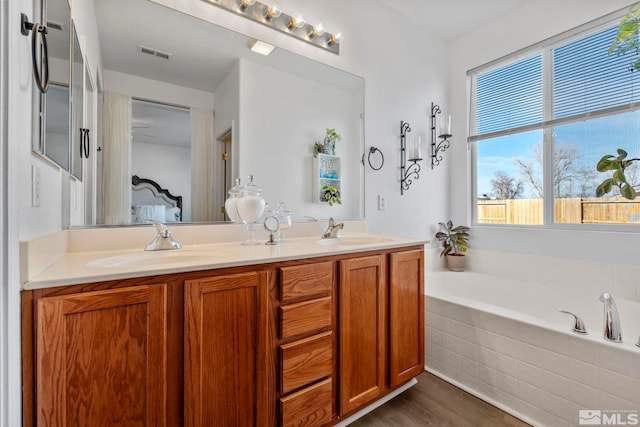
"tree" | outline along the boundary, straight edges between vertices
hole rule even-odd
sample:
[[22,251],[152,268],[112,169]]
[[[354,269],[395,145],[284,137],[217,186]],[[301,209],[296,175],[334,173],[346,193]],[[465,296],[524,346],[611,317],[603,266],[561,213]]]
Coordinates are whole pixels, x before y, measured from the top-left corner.
[[[590,168],[584,166],[581,162],[581,154],[575,145],[570,143],[554,144],[553,161],[553,180],[554,196],[558,198],[579,196],[588,197],[593,194],[592,191],[594,184],[595,175],[590,172]],[[535,197],[543,198],[543,191],[542,174],[543,156],[542,142],[533,147],[531,160],[526,160],[520,157],[513,159],[521,172],[523,179],[529,186]]]
[[519,197],[524,192],[524,183],[520,180],[516,181],[515,178],[508,175],[502,171],[497,171],[491,181],[492,188],[491,193],[492,196],[498,199],[514,199]]

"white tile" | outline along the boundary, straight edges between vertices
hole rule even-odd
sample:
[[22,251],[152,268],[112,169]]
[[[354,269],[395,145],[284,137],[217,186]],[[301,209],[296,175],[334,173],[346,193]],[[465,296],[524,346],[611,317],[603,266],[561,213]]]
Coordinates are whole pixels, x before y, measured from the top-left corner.
[[498,372],[497,375],[498,388],[502,391],[509,394],[513,396],[517,396],[518,392],[518,379],[514,377]]
[[431,318],[431,322],[430,326],[435,329],[442,331],[443,331],[444,327],[443,325],[444,321],[443,317],[435,313],[432,313]]
[[459,333],[458,331],[459,329],[460,322],[453,320],[449,318],[444,318],[443,325],[444,332],[450,335],[458,337]]
[[534,386],[540,387],[542,379],[542,370],[537,367],[521,361],[519,364],[518,373],[518,378],[522,381]]
[[514,346],[514,354],[511,356],[517,358],[528,363],[539,366],[541,363],[543,350],[539,347],[532,346],[521,342],[519,346]]
[[466,375],[475,378],[477,378],[478,365],[476,361],[469,359],[465,357],[460,357],[459,361],[460,365],[460,371]]
[[479,392],[483,394],[487,397],[494,400],[497,400],[499,396],[499,391],[496,387],[485,382],[479,380],[477,384],[477,388]]
[[456,353],[444,349],[443,352],[444,361],[445,365],[451,368],[457,370],[455,371],[459,370],[459,360],[460,356]]
[[436,345],[432,345],[431,348],[431,354],[433,358],[435,361],[444,362],[445,358],[444,357],[444,348],[440,346]]
[[537,407],[528,402],[521,400],[520,403],[520,412],[525,416],[529,418],[535,422],[539,425],[543,425],[543,411]]
[[473,390],[477,390],[477,379],[474,377],[469,376],[465,374],[462,370],[459,374],[459,379],[460,383],[464,385]]
[[599,407],[608,410],[633,410],[640,411],[640,406],[634,403],[610,394],[601,391],[599,395]]
[[579,382],[588,386],[598,389],[599,385],[599,369],[597,366],[582,362],[577,360],[573,360],[570,364],[569,369],[569,378],[574,381]]
[[569,372],[569,358],[563,355],[549,351],[542,351],[542,363],[541,367],[551,372],[567,377]]
[[460,339],[455,336],[454,336],[446,334],[444,336],[444,348],[448,350],[457,354],[460,352],[460,347],[459,340]]
[[543,335],[543,330],[536,326],[521,322],[517,322],[518,328],[518,333],[516,337],[514,337],[524,342],[538,347],[542,347],[544,342]]
[[591,408],[592,409],[599,408],[599,391],[596,389],[575,381],[569,381],[569,400],[587,409]]
[[474,343],[461,339],[460,342],[460,354],[472,360],[477,361],[478,359],[478,345]]
[[446,308],[447,303],[443,301],[438,299],[432,298],[427,305],[428,310],[438,315],[443,316],[447,313],[446,312],[447,306]]
[[518,377],[518,360],[502,354],[497,354],[497,358],[496,369],[498,371],[514,377]]
[[477,331],[475,327],[464,323],[460,323],[458,329],[458,337],[465,340],[470,342],[477,343],[478,341]]
[[478,365],[478,374],[477,376],[479,381],[483,382],[494,387],[498,386],[497,376],[497,372],[493,369],[486,367],[487,366]]
[[636,354],[617,348],[607,345],[599,345],[599,362],[601,368],[609,369],[630,376],[635,376],[636,370],[634,357],[640,360],[640,353]]
[[640,381],[632,377],[601,368],[599,374],[599,389],[604,392],[611,394],[628,401],[633,402],[640,408]]
[[491,350],[481,346],[478,349],[478,363],[491,368],[495,369],[497,365],[497,353]]
[[571,337],[569,340],[569,357],[575,359],[588,363],[592,365],[598,365],[598,353],[595,349],[594,343],[590,341],[583,337]]
[[569,336],[558,332],[544,329],[543,332],[543,347],[547,350],[564,355],[569,355]]
[[569,379],[566,377],[558,375],[548,371],[543,371],[542,388],[547,391],[556,395],[564,399],[568,399],[569,395]]

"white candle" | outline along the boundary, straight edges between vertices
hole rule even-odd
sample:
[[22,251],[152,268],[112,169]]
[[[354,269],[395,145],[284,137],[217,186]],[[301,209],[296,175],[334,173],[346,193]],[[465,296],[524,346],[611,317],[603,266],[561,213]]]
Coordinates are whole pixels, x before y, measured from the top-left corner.
[[451,117],[452,116],[448,115],[446,116],[441,118],[440,121],[439,136],[447,135],[451,135]]
[[418,136],[417,143],[416,142],[413,138],[410,138],[409,143],[409,158],[410,160],[414,159],[418,159],[421,158],[421,138],[422,137]]

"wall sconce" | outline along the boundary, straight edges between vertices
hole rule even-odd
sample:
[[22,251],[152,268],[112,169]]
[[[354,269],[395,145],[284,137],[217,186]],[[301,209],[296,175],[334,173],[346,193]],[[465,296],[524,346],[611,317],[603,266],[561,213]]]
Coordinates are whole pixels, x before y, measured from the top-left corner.
[[272,5],[268,5],[257,0],[202,0],[210,4],[216,6],[289,35],[297,39],[328,51],[339,55],[340,45],[343,36],[339,33],[333,34],[326,32],[322,24],[313,25],[307,24],[301,15],[290,15],[281,11],[278,7]]
[[[441,153],[445,152],[450,146],[449,138],[452,138],[451,129],[451,117],[449,114],[441,119],[436,138],[436,115],[441,113],[440,106],[431,102],[431,169],[439,165],[443,158]],[[438,139],[441,141],[436,141]]]
[[[408,190],[414,179],[419,179],[419,174],[421,170],[420,161],[423,160],[421,154],[421,140],[418,136],[417,144],[413,138],[409,138],[409,143],[407,147],[407,135],[411,130],[409,123],[401,121],[400,128],[401,161],[401,195],[403,195],[405,190]],[[407,166],[407,154],[408,156],[408,161],[412,163]]]

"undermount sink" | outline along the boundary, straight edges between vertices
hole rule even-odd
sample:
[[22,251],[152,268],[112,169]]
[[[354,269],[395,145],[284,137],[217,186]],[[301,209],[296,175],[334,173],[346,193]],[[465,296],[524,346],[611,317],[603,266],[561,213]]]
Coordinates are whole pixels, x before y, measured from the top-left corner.
[[175,250],[170,250],[166,251],[159,251],[139,252],[97,259],[87,263],[87,267],[106,268],[140,267],[147,266],[165,266],[177,264],[184,264],[214,262],[223,257],[228,256],[232,252],[220,251],[205,251],[199,252]]
[[343,237],[323,239],[318,240],[317,243],[323,245],[333,245],[352,246],[385,243],[393,240],[390,238],[374,236],[362,236],[360,237]]

